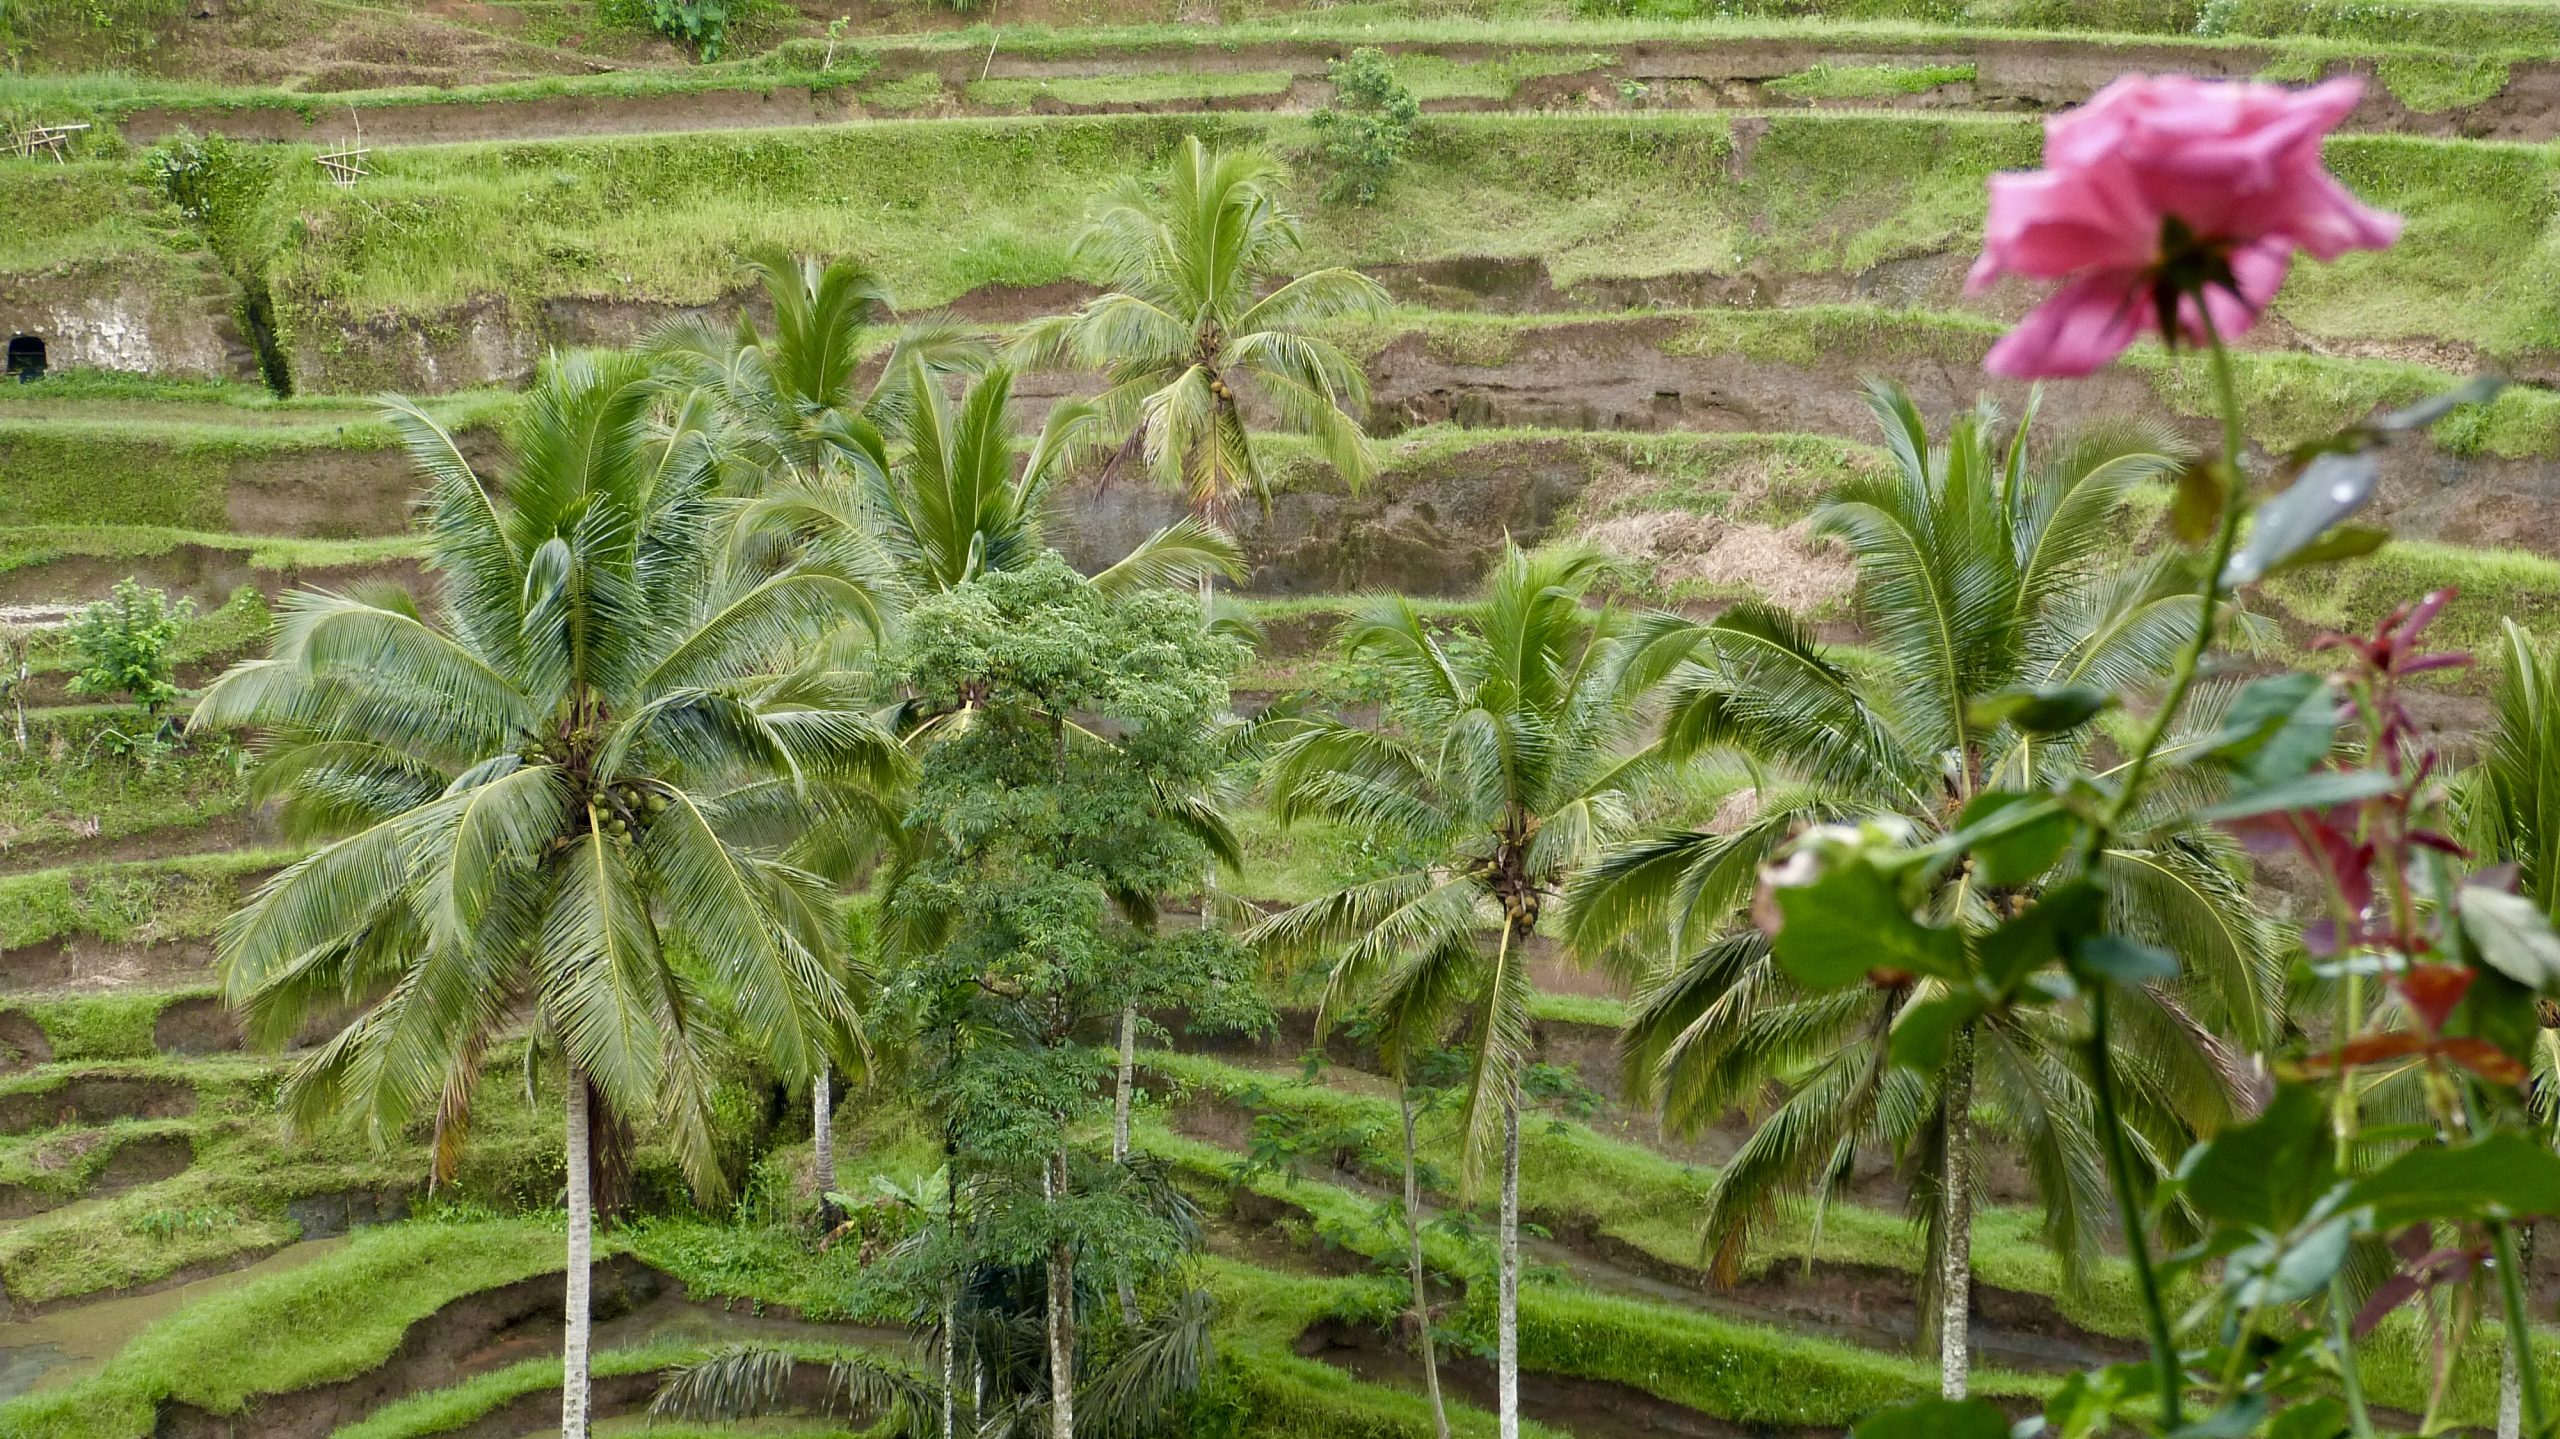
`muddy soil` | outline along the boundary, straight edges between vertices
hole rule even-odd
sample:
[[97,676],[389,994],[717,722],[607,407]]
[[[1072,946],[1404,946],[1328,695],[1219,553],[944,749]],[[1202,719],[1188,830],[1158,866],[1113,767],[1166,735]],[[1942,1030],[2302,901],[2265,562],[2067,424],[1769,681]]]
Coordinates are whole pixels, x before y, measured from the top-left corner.
[[80,1194],[63,1194],[25,1185],[0,1184],[0,1220],[22,1219],[80,1199],[103,1199],[180,1174],[193,1164],[193,1143],[183,1135],[160,1135],[126,1141],[120,1145]]
[[226,1261],[220,1271],[205,1268],[127,1292],[38,1306],[38,1311],[14,1310],[0,1296],[0,1401],[34,1389],[56,1387],[93,1373],[150,1323],[206,1297],[260,1277],[288,1270],[332,1251],[337,1241],[312,1241]]
[[[1535,1262],[1551,1264],[1592,1289],[1692,1307],[1746,1321],[1819,1331],[1847,1342],[1894,1351],[1909,1350],[1919,1329],[1913,1276],[1903,1271],[1829,1262],[1780,1264],[1730,1287],[1709,1286],[1699,1268],[1667,1261],[1599,1230],[1578,1216],[1531,1210],[1527,1216],[1552,1237],[1527,1241]],[[2054,1371],[2089,1367],[2131,1354],[2136,1346],[2085,1330],[2064,1315],[2050,1296],[2002,1289],[1976,1281],[1972,1293],[1975,1348],[1987,1362],[2015,1368]],[[1243,1153],[1252,1143],[1255,1116],[1239,1106],[1196,1095],[1170,1116],[1175,1128],[1188,1136]],[[1352,1169],[1355,1156],[1341,1152],[1318,1161],[1331,1167],[1321,1178],[1384,1202],[1396,1197],[1384,1186],[1394,1175],[1367,1176]],[[1238,1221],[1268,1223],[1278,1200],[1248,1195],[1235,1212]],[[1865,1190],[1852,1195],[1860,1203],[1875,1204],[1884,1197]],[[1889,1181],[1889,1165],[1868,1164]]]
[[50,1041],[40,1024],[31,1015],[18,1011],[0,1012],[0,1075],[15,1073],[49,1062],[52,1052]]
[[230,815],[145,830],[112,838],[50,840],[12,845],[0,850],[0,875],[11,875],[76,863],[97,863],[174,858],[179,856],[254,848],[275,843],[280,836],[271,817],[263,813]]
[[[1833,1432],[1805,1427],[1745,1426],[1665,1401],[1630,1385],[1569,1377],[1524,1369],[1518,1378],[1521,1414],[1578,1439],[1770,1439],[1783,1435],[1809,1436]],[[1296,1343],[1296,1352],[1342,1369],[1365,1381],[1418,1391],[1424,1386],[1419,1359],[1374,1328],[1327,1319],[1310,1328]],[[1452,1397],[1491,1413],[1498,1400],[1493,1366],[1472,1355],[1442,1352],[1442,1389]]]
[[[131,577],[144,585],[193,599],[202,611],[216,609],[241,587],[254,587],[271,602],[280,594],[308,584],[339,588],[385,580],[416,590],[424,581],[422,565],[416,560],[396,559],[342,567],[269,569],[251,566],[247,550],[186,543],[158,555],[111,557],[72,555],[21,566],[0,575],[0,605],[78,602],[107,595],[119,581]],[[408,480],[385,476],[383,483],[392,489],[407,485]]]
[[210,937],[146,943],[106,942],[85,935],[0,951],[0,992],[125,989],[158,984],[202,982],[208,977],[215,954]]
[[[1672,354],[1685,322],[1668,317],[1562,323],[1521,333],[1510,354],[1483,364],[1439,354],[1422,335],[1400,337],[1370,362],[1373,433],[1432,423],[1634,431],[1812,432],[1864,437],[1873,430],[1858,381],[1869,373],[1894,373],[1928,414],[1949,414],[1987,391],[2016,414],[2026,399],[2025,387],[1984,377],[1975,349],[1925,356],[1891,355],[1846,347],[1807,362],[1722,351]],[[2386,451],[2385,478],[2373,515],[2404,536],[2471,545],[2531,545],[2548,535],[2560,494],[2560,460],[2452,456],[2425,444]],[[2159,397],[2147,379],[2118,368],[2045,393],[2040,422],[2068,429],[2101,420],[2160,416]],[[2183,421],[2201,441],[2210,422]]]
[[68,1124],[96,1126],[121,1118],[163,1119],[184,1117],[195,1113],[198,1099],[193,1087],[178,1081],[107,1074],[74,1074],[46,1087],[0,1095],[0,1134],[21,1134]]
[[[286,1393],[256,1396],[239,1415],[219,1415],[175,1400],[160,1403],[154,1439],[322,1439],[390,1401],[511,1360],[492,1357],[518,1347],[557,1348],[565,1281],[555,1272],[465,1296],[412,1323],[391,1356],[370,1371],[351,1379]],[[625,1255],[596,1265],[594,1276],[596,1313],[611,1318],[637,1308],[669,1289],[670,1280]]]

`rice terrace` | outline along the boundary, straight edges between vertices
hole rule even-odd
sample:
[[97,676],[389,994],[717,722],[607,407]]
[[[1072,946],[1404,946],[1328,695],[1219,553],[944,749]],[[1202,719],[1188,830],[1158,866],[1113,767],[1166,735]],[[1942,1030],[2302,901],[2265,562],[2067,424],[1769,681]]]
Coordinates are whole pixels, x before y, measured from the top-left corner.
[[2560,0],[0,0],[0,1439],[1453,1439],[2560,1439]]

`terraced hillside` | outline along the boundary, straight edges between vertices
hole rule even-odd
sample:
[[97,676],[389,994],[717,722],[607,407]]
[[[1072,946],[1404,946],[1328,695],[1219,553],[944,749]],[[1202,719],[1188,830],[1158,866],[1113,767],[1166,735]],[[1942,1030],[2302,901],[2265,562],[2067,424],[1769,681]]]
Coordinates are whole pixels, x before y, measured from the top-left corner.
[[[1396,591],[1429,616],[1478,591],[1509,542],[1582,538],[1626,560],[1617,598],[1699,617],[1762,599],[1802,614],[1853,663],[1866,634],[1854,568],[1805,521],[1825,491],[1892,468],[1859,385],[1890,376],[1939,420],[1987,395],[2053,433],[2164,413],[2199,447],[2217,434],[2205,361],[2146,345],[2101,377],[2036,393],[1982,376],[1984,350],[2034,299],[2017,285],[1968,293],[1991,173],[2037,162],[2043,120],[2129,71],[2370,83],[2327,159],[2359,196],[2407,217],[2396,248],[2299,268],[2236,364],[2256,460],[2490,371],[2514,382],[2391,449],[2374,509],[2391,546],[2256,589],[2260,669],[2434,587],[2459,587],[2436,637],[2485,647],[2503,620],[2560,621],[2560,9],[2546,0],[1367,0],[1003,0],[967,11],[911,0],[739,0],[710,45],[636,0],[33,0],[0,8],[0,128],[64,127],[58,149],[0,150],[0,337],[29,383],[0,386],[0,1153],[0,1435],[10,1439],[544,1434],[560,1404],[564,1078],[516,1031],[467,1071],[478,1098],[457,1172],[430,1186],[438,1130],[289,1124],[278,1088],[339,1026],[245,1036],[212,963],[225,916],[308,847],[254,778],[254,737],[183,729],[195,690],[262,648],[286,593],[439,584],[415,510],[421,477],[374,397],[405,393],[493,472],[547,354],[637,342],[677,318],[774,320],[739,263],[760,246],[863,261],[906,317],[1000,342],[1099,293],[1072,241],[1099,194],[1197,137],[1278,157],[1308,266],[1347,265],[1383,285],[1390,309],[1326,331],[1364,372],[1380,472],[1355,486],[1304,443],[1276,442],[1272,502],[1236,517],[1249,576],[1222,599],[1258,638],[1236,704],[1376,709],[1381,677],[1332,641],[1360,595]],[[1621,1071],[1622,984],[1572,962],[1552,919],[1535,937],[1535,1067],[1520,1204],[1536,1228],[1520,1315],[1524,1433],[1591,1439],[1837,1433],[1883,1405],[1936,1393],[1908,1178],[1861,1150],[1846,1202],[1774,1214],[1722,1275],[1698,1243],[1709,1186],[1746,1126],[1667,1134]],[[597,1432],[846,1434],[878,1406],[823,1413],[831,1364],[930,1378],[929,1319],[876,1285],[946,1150],[894,1069],[845,1090],[829,1131],[855,1231],[822,1245],[804,1099],[741,1054],[712,1087],[728,1206],[698,1207],[667,1136],[641,1133],[594,1264]],[[1315,1043],[1312,990],[1281,987],[1273,1033],[1212,1039],[1170,1015],[1142,1056],[1132,1144],[1198,1212],[1215,1319],[1199,1432],[1292,1439],[1432,1434],[1400,1283],[1398,1088],[1364,1038]],[[2113,1251],[2075,1280],[2047,1248],[2031,1175],[2005,1159],[1986,1178],[1972,1261],[1976,1395],[2023,1416],[2079,1368],[2143,1352],[2135,1280]],[[1423,1115],[1425,1243],[1457,1433],[1493,1435],[1495,1281],[1454,1105]],[[76,687],[70,621],[129,577],[190,602],[174,642],[182,697],[151,714]],[[2439,1372],[2419,1322],[2399,1315],[2369,1345],[2363,1385],[2385,1415],[2485,1431],[2498,1415],[2496,1337],[2484,1322]],[[1245,803],[1228,898],[1265,912],[1376,873],[1379,838]],[[1338,101],[1335,62],[1374,45],[1420,104],[1417,137],[1370,204],[1339,198],[1317,114]],[[752,1428],[642,1427],[651,1396],[683,1368],[744,1339],[777,1346],[791,1418]],[[1187,513],[1186,499],[1091,462],[1063,491],[1049,539],[1090,572]],[[2429,679],[2411,704],[2455,751],[2487,720],[2483,675]],[[2167,485],[2140,488],[2116,517],[2127,556],[2161,544]],[[1024,429],[1099,382],[1042,373],[1012,391]],[[1682,798],[1708,820],[1760,782],[1712,777]],[[2542,1252],[2530,1277],[2547,1301],[2560,1256]]]

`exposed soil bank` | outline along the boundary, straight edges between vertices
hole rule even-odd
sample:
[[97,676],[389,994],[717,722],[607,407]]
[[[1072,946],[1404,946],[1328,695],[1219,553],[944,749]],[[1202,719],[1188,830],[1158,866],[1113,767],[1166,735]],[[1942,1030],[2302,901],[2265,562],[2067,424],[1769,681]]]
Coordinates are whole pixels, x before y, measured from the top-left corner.
[[49,1062],[52,1052],[49,1037],[31,1015],[17,1011],[0,1012],[0,1075],[19,1072]]
[[[412,1323],[396,1349],[380,1365],[354,1378],[287,1393],[257,1396],[239,1415],[216,1414],[181,1402],[163,1401],[154,1431],[155,1439],[322,1439],[391,1400],[450,1382],[456,1375],[483,1366],[492,1348],[508,1344],[557,1346],[565,1289],[563,1276],[553,1272],[466,1296]],[[595,1266],[595,1311],[608,1318],[636,1308],[670,1287],[664,1275],[624,1255]]]
[[[1666,1401],[1627,1384],[1562,1376],[1524,1368],[1519,1377],[1520,1409],[1525,1417],[1580,1439],[1736,1439],[1828,1434],[1830,1430],[1738,1424]],[[1417,1391],[1424,1386],[1419,1359],[1373,1328],[1328,1320],[1309,1328],[1296,1343],[1297,1353],[1334,1365],[1366,1381]],[[1494,1367],[1477,1357],[1442,1351],[1443,1392],[1490,1413],[1498,1402]]]
[[132,988],[159,983],[203,981],[214,959],[213,941],[209,937],[145,943],[107,942],[79,935],[0,952],[0,993],[70,990],[91,991]]
[[275,843],[279,836],[271,817],[264,814],[235,814],[94,840],[52,840],[0,848],[0,875],[12,875],[77,863],[103,863],[175,858],[179,856],[252,848]]
[[66,1124],[97,1126],[122,1118],[164,1119],[193,1115],[198,1101],[193,1087],[179,1081],[110,1074],[72,1074],[49,1085],[0,1095],[0,1134],[22,1134]]
[[[119,126],[128,141],[150,143],[182,128],[252,140],[335,143],[361,138],[374,145],[438,144],[827,124],[913,115],[1171,113],[1232,110],[1308,110],[1335,98],[1326,65],[1350,47],[1340,40],[1258,41],[1225,45],[1205,38],[1197,44],[1160,43],[1057,58],[947,47],[869,46],[876,67],[856,83],[819,90],[797,84],[646,95],[569,95],[368,104],[355,116],[343,107],[176,106],[136,109]],[[1423,108],[1443,112],[1522,108],[2048,110],[2077,105],[2127,70],[2171,71],[2222,78],[2249,78],[2284,55],[2274,44],[2172,45],[2057,37],[1893,38],[1880,36],[1833,43],[1803,37],[1736,37],[1536,46],[1384,42],[1389,54],[1426,55],[1457,64],[1520,63],[1523,70],[1555,69],[1520,80],[1509,93],[1434,97]],[[2503,86],[2482,101],[2421,113],[2376,82],[2347,124],[2352,130],[2539,141],[2560,134],[2560,64],[2517,61]],[[1266,91],[1168,99],[1068,99],[1046,94],[992,105],[969,98],[972,82],[1121,79],[1156,76],[1264,73],[1287,77]],[[1868,98],[1803,98],[1770,85],[1815,67],[1969,67],[1974,74],[1912,93]],[[2370,64],[2337,60],[2323,73],[2374,76]],[[926,99],[926,75],[940,82]]]
[[0,1399],[73,1381],[95,1371],[149,1324],[203,1298],[260,1277],[288,1270],[330,1252],[338,1241],[326,1240],[300,1243],[226,1262],[219,1271],[202,1269],[129,1292],[39,1306],[39,1312],[12,1309],[0,1297]]
[[[0,572],[0,605],[50,604],[106,595],[124,578],[194,600],[202,611],[216,609],[242,587],[254,588],[270,601],[285,592],[306,586],[346,587],[387,581],[415,588],[423,581],[421,562],[403,558],[327,567],[285,566],[270,568],[253,565],[247,546],[218,546],[187,542],[147,555],[63,555]],[[406,494],[416,486],[412,475],[388,472],[364,478],[362,504],[376,504],[384,496]]]
[[30,1185],[0,1184],[0,1221],[26,1218],[78,1200],[106,1198],[183,1173],[193,1162],[193,1143],[184,1135],[155,1135],[129,1140],[119,1146],[80,1193],[51,1191]]
[[[1598,1230],[1585,1217],[1530,1207],[1526,1215],[1551,1237],[1529,1243],[1536,1261],[1555,1264],[1589,1288],[1783,1328],[1813,1329],[1848,1343],[1891,1351],[1908,1351],[1918,1333],[1917,1276],[1897,1269],[1826,1261],[1779,1263],[1732,1286],[1709,1286],[1700,1268],[1671,1262]],[[1986,1362],[2020,1369],[2058,1371],[2088,1367],[2135,1354],[2139,1346],[2086,1330],[2065,1316],[2051,1296],[1995,1287],[1977,1277],[1972,1287],[1973,1345]],[[1179,1133],[1241,1152],[1251,1147],[1252,1113],[1224,1101],[1196,1096],[1170,1116]],[[1358,1155],[1340,1152],[1322,1159],[1334,1171],[1323,1177],[1384,1202],[1390,1174],[1371,1179],[1359,1171]],[[1238,1192],[1238,1220],[1266,1224],[1283,1201]]]

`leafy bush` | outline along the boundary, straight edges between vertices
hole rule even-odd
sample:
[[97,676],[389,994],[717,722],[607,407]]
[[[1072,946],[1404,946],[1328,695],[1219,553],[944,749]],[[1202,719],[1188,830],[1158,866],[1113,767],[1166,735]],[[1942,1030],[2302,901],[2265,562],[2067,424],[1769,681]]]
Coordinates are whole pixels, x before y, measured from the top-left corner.
[[1329,62],[1328,76],[1336,88],[1336,104],[1319,108],[1311,119],[1322,139],[1322,151],[1336,169],[1325,198],[1363,204],[1371,202],[1405,155],[1421,113],[1415,95],[1400,81],[1380,48],[1361,46],[1346,59]]
[[109,600],[90,604],[70,633],[78,671],[67,687],[72,694],[87,696],[127,694],[147,712],[155,712],[180,693],[175,681],[175,647],[185,625],[196,613],[192,600],[181,598],[173,603],[163,590],[143,587],[131,576],[117,584]]

